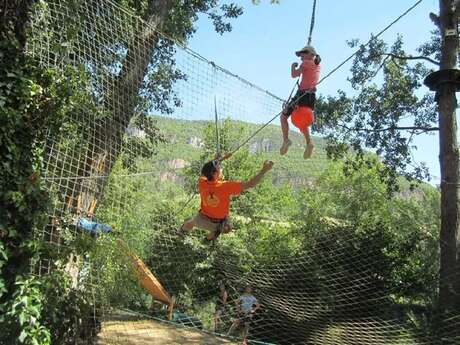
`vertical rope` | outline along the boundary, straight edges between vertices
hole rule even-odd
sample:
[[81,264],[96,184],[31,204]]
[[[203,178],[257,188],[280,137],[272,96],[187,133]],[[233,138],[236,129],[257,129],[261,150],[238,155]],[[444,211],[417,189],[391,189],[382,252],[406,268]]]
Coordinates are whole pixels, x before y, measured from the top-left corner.
[[217,107],[216,96],[214,96],[214,103],[215,121],[216,140],[216,152],[218,157],[220,157],[221,152],[220,147],[220,142],[218,124],[218,116]]
[[312,37],[313,30],[315,22],[316,2],[316,0],[313,1],[312,13],[310,27],[309,34],[308,38],[307,45],[311,45]]

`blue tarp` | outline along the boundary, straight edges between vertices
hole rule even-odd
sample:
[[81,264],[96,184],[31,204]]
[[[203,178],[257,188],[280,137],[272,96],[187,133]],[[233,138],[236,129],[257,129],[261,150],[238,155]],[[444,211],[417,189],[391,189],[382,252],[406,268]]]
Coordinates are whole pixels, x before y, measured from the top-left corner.
[[108,233],[112,231],[112,227],[110,225],[102,223],[82,217],[78,219],[76,225],[80,228],[91,233],[95,234]]

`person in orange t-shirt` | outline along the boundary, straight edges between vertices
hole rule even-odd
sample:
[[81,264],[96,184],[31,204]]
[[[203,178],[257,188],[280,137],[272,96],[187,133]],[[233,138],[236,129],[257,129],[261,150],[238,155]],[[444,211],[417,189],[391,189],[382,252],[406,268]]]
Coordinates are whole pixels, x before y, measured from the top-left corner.
[[209,242],[215,240],[222,232],[226,233],[230,232],[232,227],[229,215],[230,203],[231,196],[236,196],[241,194],[241,192],[254,187],[259,184],[263,177],[273,166],[273,162],[269,161],[264,161],[261,171],[246,182],[236,181],[227,181],[223,179],[222,171],[220,161],[216,159],[208,162],[202,167],[201,176],[199,179],[198,184],[201,200],[201,207],[198,213],[193,217],[184,222],[178,231],[178,235],[184,235],[195,227],[198,227],[210,231],[206,238]]
[[[293,113],[292,121],[300,130],[304,135],[306,142],[306,148],[303,155],[304,159],[310,158],[314,149],[314,145],[310,135],[309,126],[314,122],[313,113],[316,98],[315,94],[320,72],[320,65],[321,59],[312,46],[308,45],[295,53],[301,58],[302,62],[299,68],[297,62],[292,63],[291,68],[291,77],[294,78],[301,76],[301,81],[297,92],[288,104],[284,108],[280,117],[283,139],[283,143],[280,149],[280,154],[285,155],[292,143],[289,137],[289,129],[288,118]],[[307,119],[301,117],[309,117]]]

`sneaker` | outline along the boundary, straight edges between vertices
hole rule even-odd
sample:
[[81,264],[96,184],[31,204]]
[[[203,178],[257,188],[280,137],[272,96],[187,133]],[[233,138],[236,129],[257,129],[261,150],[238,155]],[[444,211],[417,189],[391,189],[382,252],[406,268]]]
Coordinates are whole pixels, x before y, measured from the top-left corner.
[[312,154],[314,149],[314,145],[312,144],[308,145],[307,145],[303,155],[304,159],[308,159],[310,158]]
[[290,145],[292,144],[291,140],[287,139],[288,140],[284,141],[280,149],[280,155],[284,155],[286,154],[288,150]]

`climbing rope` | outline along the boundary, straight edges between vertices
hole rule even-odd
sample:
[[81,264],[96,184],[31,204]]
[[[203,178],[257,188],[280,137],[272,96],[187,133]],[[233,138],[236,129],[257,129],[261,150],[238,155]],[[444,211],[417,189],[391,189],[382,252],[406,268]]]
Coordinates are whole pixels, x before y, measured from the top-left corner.
[[[221,156],[220,139],[219,135],[218,120],[218,116],[217,105],[216,96],[214,96],[214,104],[215,120],[215,124],[216,144],[216,148],[217,160],[222,161],[226,157],[222,158]],[[195,198],[196,194],[194,192],[189,198],[183,205],[175,214],[177,215],[181,214],[184,209],[189,205],[191,201]]]
[[192,194],[189,198],[183,205],[179,211],[175,212],[175,215],[180,215],[185,208],[189,205],[191,201],[195,198],[196,194]]
[[221,152],[220,147],[220,142],[218,124],[218,118],[217,105],[216,98],[214,95],[214,105],[215,119],[215,123],[216,141],[216,151],[217,157],[220,157]]
[[308,38],[307,45],[311,45],[312,38],[312,34],[315,22],[316,3],[316,0],[313,1],[312,13],[310,25],[309,34]]

